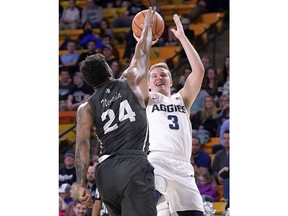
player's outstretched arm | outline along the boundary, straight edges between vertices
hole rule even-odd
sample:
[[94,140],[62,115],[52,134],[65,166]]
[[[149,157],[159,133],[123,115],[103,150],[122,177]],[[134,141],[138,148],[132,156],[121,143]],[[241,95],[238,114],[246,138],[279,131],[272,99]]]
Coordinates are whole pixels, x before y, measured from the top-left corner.
[[80,202],[91,208],[92,208],[93,203],[91,195],[85,188],[86,184],[86,178],[87,172],[90,162],[90,144],[91,132],[93,128],[94,124],[93,118],[90,106],[87,101],[86,103],[81,104],[78,109],[76,118],[77,122],[76,127],[76,145],[75,164],[76,170],[77,186],[78,198]]
[[147,78],[150,62],[150,51],[152,44],[152,31],[153,17],[155,14],[155,8],[153,9],[150,7],[145,17],[142,33],[140,38],[136,45],[134,54],[129,66],[123,73],[123,77],[126,78],[131,88],[137,97],[141,105],[145,107],[144,103],[147,102],[149,89],[148,90]]
[[177,29],[170,29],[179,40],[185,52],[189,62],[192,69],[192,73],[187,78],[183,88],[178,92],[182,95],[182,96],[184,100],[187,110],[190,110],[190,108],[201,88],[202,83],[205,71],[201,60],[197,52],[186,36],[184,32],[182,24],[178,15],[176,14],[175,13],[173,18]]

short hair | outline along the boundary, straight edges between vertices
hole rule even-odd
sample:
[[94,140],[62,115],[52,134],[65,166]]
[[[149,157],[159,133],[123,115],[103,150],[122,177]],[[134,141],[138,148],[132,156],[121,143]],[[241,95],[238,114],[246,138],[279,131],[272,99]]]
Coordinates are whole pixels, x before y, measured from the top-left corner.
[[86,58],[81,64],[80,67],[80,71],[82,74],[86,83],[92,87],[95,88],[108,80],[113,76],[112,69],[110,68],[103,55],[99,53],[93,55],[91,55]]
[[199,137],[198,136],[195,136],[191,138],[194,139],[192,138],[197,139],[199,144],[200,145],[201,145],[201,141]]
[[159,62],[161,63],[157,63],[151,66],[149,70],[149,78],[150,76],[150,72],[154,69],[158,67],[166,69],[168,72],[169,77],[172,79],[172,76],[170,70],[168,66],[165,62]]

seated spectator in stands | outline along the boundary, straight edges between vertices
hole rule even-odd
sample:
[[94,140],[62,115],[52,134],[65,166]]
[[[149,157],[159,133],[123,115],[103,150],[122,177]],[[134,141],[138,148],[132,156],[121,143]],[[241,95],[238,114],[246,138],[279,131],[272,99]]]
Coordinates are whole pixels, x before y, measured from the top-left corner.
[[218,125],[217,136],[220,137],[219,134],[221,126],[226,119],[229,119],[230,114],[229,103],[229,95],[222,95],[219,100],[219,107],[217,111],[217,119]]
[[219,82],[222,86],[229,80],[229,64],[230,66],[229,60],[229,56],[227,56],[224,58],[224,62],[222,67],[217,70],[217,74]]
[[76,176],[75,161],[75,152],[72,150],[70,149],[65,153],[64,158],[64,167],[59,170],[59,186],[60,186],[65,183],[67,183],[71,185],[75,182],[76,182]]
[[139,12],[143,10],[149,9],[143,3],[142,5],[142,0],[134,0],[130,6],[129,5],[127,9],[125,12],[122,17],[121,17],[114,19],[113,23],[113,27],[131,27],[132,21],[135,15]]
[[63,68],[60,73],[59,88],[59,111],[65,111],[67,106],[67,101],[69,93],[74,86],[75,86],[72,81],[70,71],[65,68]]
[[67,215],[70,216],[89,216],[87,215],[88,207],[85,206],[87,205],[82,204],[78,199],[73,202],[73,207],[74,215]]
[[117,79],[121,77],[123,71],[121,65],[120,61],[116,59],[114,59],[109,65],[111,68],[113,72],[115,78]]
[[119,51],[115,45],[113,44],[112,39],[110,36],[111,35],[105,34],[103,34],[101,39],[102,39],[103,46],[108,45],[109,45],[113,48],[113,52],[112,53],[115,57],[116,59],[120,59]]
[[197,180],[197,185],[200,193],[203,199],[203,201],[215,202],[218,201],[216,185],[217,184],[213,183],[213,179],[211,175],[208,171],[204,171],[202,172],[201,172]]
[[216,104],[218,105],[219,103],[219,98],[221,95],[220,96],[218,91],[219,85],[219,83],[217,79],[217,77],[216,70],[212,67],[210,67],[208,68],[203,81],[206,89],[209,95],[213,97]]
[[[100,216],[100,212],[102,208],[102,204],[104,209],[105,208],[106,208],[102,202],[99,192],[96,185],[94,174],[95,166],[94,165],[88,167],[87,176],[86,181],[87,179],[86,187],[90,192],[91,193],[91,197],[94,203],[93,206],[93,211],[95,211],[94,214],[96,213],[98,214],[95,214]],[[97,158],[98,164],[99,162]],[[93,162],[96,163],[96,161]],[[95,161],[95,156],[94,159]],[[88,215],[90,215],[89,213]]]
[[183,74],[181,75],[179,79],[178,84],[176,87],[177,92],[178,91],[183,88],[185,82],[187,78],[192,71],[191,66],[189,65],[185,66],[184,67]]
[[70,192],[71,188],[71,185],[67,183],[65,183],[61,185],[59,189],[59,195],[63,198],[65,203],[67,204],[65,205],[69,205],[69,203],[73,202],[73,199]]
[[208,69],[212,66],[211,58],[209,56],[205,55],[204,54],[201,58],[201,60],[205,70],[205,74],[206,74]]
[[86,21],[83,25],[83,33],[78,36],[77,42],[81,49],[87,49],[87,42],[93,40],[91,41],[95,41],[96,45],[96,49],[100,49],[99,50],[103,48],[102,40],[94,33],[92,27],[92,23],[90,21]]
[[78,198],[77,191],[77,182],[74,182],[71,186],[70,192],[72,199],[73,197],[73,202],[71,202],[67,205],[65,213],[65,216],[75,216],[73,208],[74,208],[74,201]]
[[103,38],[104,36],[107,37],[106,35],[109,35],[110,37],[111,43],[114,39],[114,33],[112,28],[108,20],[104,18],[104,19],[101,20],[100,25],[100,32],[99,34],[102,39],[103,42]]
[[78,60],[78,64],[79,66],[81,62],[87,58],[85,57],[87,57],[91,55],[95,54],[101,51],[102,50],[97,50],[96,47],[96,42],[93,40],[91,40],[87,42],[87,52],[85,52],[81,53],[79,58]]
[[197,180],[199,176],[202,172],[206,171],[208,172],[210,171],[211,163],[211,159],[208,153],[201,149],[201,145],[200,140],[198,137],[193,137],[192,140],[192,152],[190,161],[194,168],[195,176],[195,177]]
[[59,195],[59,216],[66,216],[65,213],[67,206],[67,205],[62,197]]
[[61,30],[66,29],[71,29],[69,30],[77,29],[79,24],[80,24],[80,11],[76,6],[76,1],[74,0],[69,0],[68,3],[68,8],[64,9],[64,10],[61,17],[60,21],[59,26]]
[[112,62],[112,61],[117,60],[118,60],[113,54],[113,49],[111,45],[105,45],[102,50],[102,54],[104,55],[105,59],[109,66]]
[[67,49],[68,53],[63,54],[59,56],[60,58],[59,67],[60,69],[64,67],[68,69],[69,69],[72,74],[76,72],[78,69],[78,59],[80,55],[81,54],[76,51],[76,45],[75,41],[72,40],[68,41],[66,49]]
[[86,21],[90,21],[93,27],[94,28],[98,28],[100,27],[100,23],[103,18],[103,9],[101,5],[95,4],[94,0],[86,0],[86,7],[83,8],[82,13],[81,20],[82,26]]
[[134,53],[134,50],[137,43],[136,39],[134,38],[132,29],[126,34],[125,41],[126,39],[126,44],[124,53],[122,57],[122,58],[127,60],[127,66],[129,66],[130,60],[131,60]]
[[94,92],[93,88],[87,85],[84,80],[82,75],[80,72],[76,72],[73,77],[73,82],[76,87],[71,90],[68,97],[67,102],[67,110],[74,110],[76,111],[80,105],[81,104],[87,101],[87,100]]
[[229,199],[229,157],[230,139],[230,135],[228,130],[223,133],[223,149],[218,151],[215,156],[212,167],[212,173],[215,179],[217,184],[221,184],[223,185],[224,195],[225,200],[228,201]]
[[97,197],[96,192],[96,184],[94,175],[94,171],[95,167],[93,166],[89,166],[87,172],[86,183],[87,181],[86,185],[86,189],[88,189],[90,191],[92,200],[95,201]]
[[205,87],[204,88],[203,81],[201,87],[201,88],[197,96],[190,109],[190,120],[192,120],[198,111],[200,111],[203,107],[204,101],[207,95],[208,97],[209,95]]
[[216,137],[217,128],[218,128],[216,117],[217,112],[217,108],[215,104],[214,100],[212,96],[206,96],[204,102],[203,108],[199,111],[196,114],[192,119],[192,129],[199,130],[207,130],[209,133],[211,138],[212,137]]

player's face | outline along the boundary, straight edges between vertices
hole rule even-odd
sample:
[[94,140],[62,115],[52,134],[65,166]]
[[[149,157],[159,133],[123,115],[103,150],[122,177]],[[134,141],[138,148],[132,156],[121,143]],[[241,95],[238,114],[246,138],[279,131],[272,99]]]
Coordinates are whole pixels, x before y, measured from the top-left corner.
[[82,203],[77,203],[77,204],[74,208],[75,216],[85,216],[87,210],[85,205],[81,204]]
[[150,88],[152,92],[156,92],[161,93],[167,96],[171,95],[170,94],[170,88],[172,85],[172,81],[169,75],[168,76],[168,71],[165,69],[160,67],[156,67],[158,68],[154,68],[151,72],[150,70],[149,83],[149,88]]

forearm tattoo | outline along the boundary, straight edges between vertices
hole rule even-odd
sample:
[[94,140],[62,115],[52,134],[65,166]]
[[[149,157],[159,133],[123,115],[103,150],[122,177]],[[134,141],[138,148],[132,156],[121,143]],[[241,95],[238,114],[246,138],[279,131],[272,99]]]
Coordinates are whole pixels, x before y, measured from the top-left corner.
[[85,162],[80,158],[80,154],[78,151],[75,156],[76,165],[75,163],[76,171],[77,183],[80,184],[82,184],[85,179],[86,175],[86,167]]

